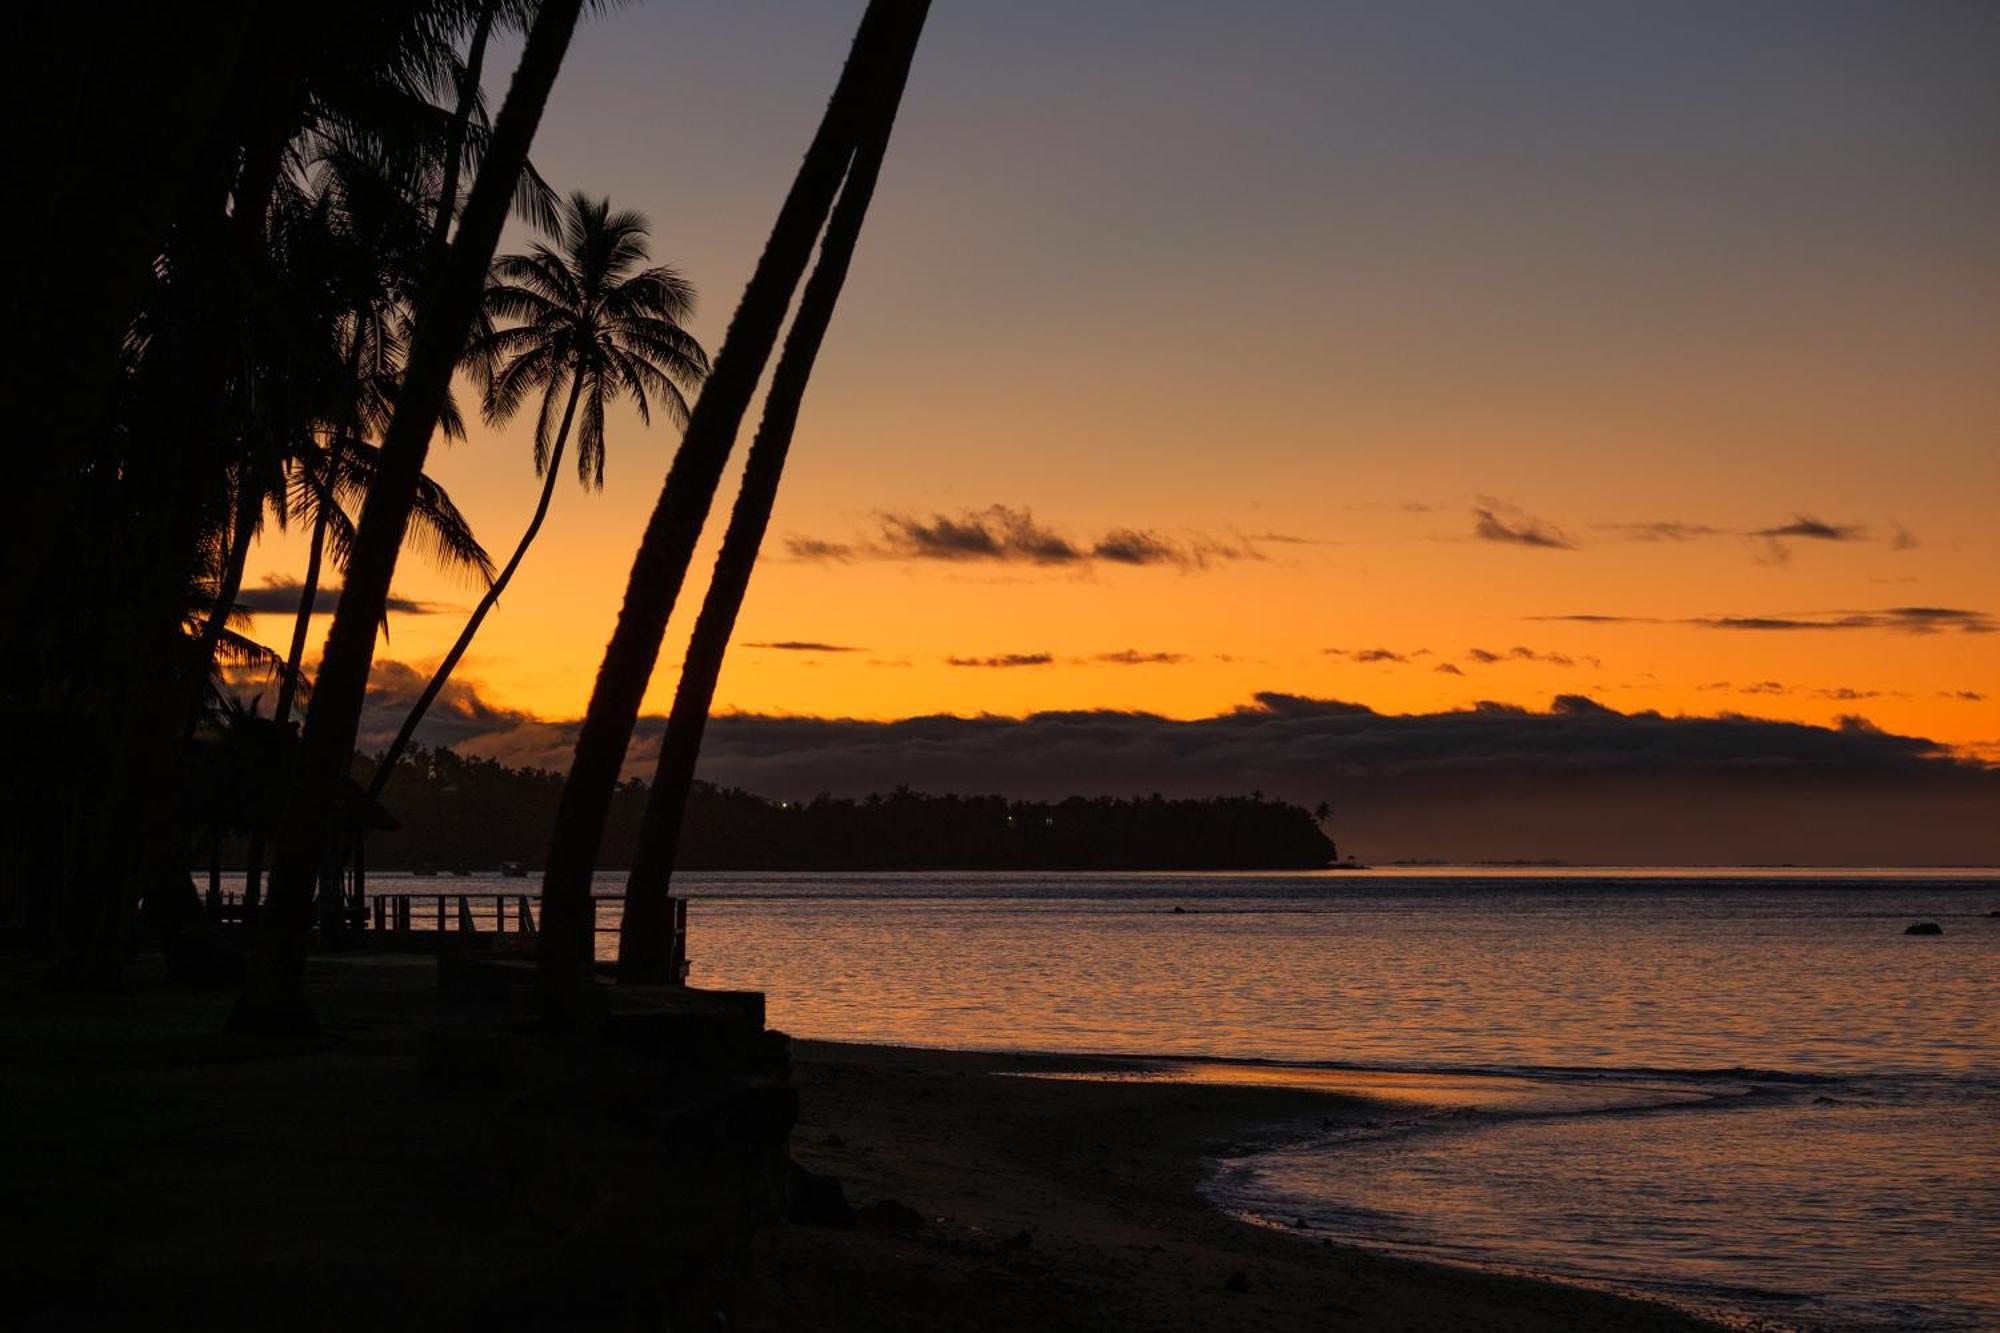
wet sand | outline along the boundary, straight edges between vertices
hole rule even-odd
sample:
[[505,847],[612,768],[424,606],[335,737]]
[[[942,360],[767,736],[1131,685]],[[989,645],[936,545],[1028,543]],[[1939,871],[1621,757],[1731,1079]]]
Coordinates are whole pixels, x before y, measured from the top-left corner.
[[[743,1327],[750,1329],[1608,1329],[1661,1330],[1711,1327],[1677,1310],[1565,1285],[1405,1261],[1231,1219],[1205,1203],[1197,1192],[1210,1157],[1258,1148],[1302,1121],[1374,1120],[1384,1111],[1378,1102],[1295,1088],[1021,1077],[1090,1068],[1089,1061],[800,1042],[794,1048],[794,1075],[803,1104],[793,1154],[808,1169],[839,1178],[864,1219],[852,1230],[787,1226],[760,1234]],[[925,1220],[877,1208],[892,1199]]]
[[[0,1263],[0,1301],[22,1328],[632,1328],[631,1293],[679,1285],[659,1263],[675,1193],[674,1152],[705,1151],[681,1132],[661,1137],[583,1105],[454,1090],[419,1072],[418,1027],[436,1012],[435,966],[427,957],[316,959],[312,989],[338,1039],[290,1048],[223,1036],[228,994],[174,990],[137,968],[133,997],[54,996],[24,966],[0,966],[0,1176],[27,1228]],[[1090,1067],[1076,1060],[800,1043],[792,1064],[801,1107],[792,1152],[808,1169],[840,1179],[865,1220],[850,1230],[767,1223],[715,1279],[743,1330],[1424,1329],[1695,1329],[1704,1325],[1674,1311],[1562,1285],[1421,1265],[1244,1224],[1209,1207],[1196,1192],[1212,1154],[1246,1150],[1302,1120],[1374,1118],[1381,1104],[1313,1089],[1020,1077]],[[868,1205],[899,1201],[915,1216]]]

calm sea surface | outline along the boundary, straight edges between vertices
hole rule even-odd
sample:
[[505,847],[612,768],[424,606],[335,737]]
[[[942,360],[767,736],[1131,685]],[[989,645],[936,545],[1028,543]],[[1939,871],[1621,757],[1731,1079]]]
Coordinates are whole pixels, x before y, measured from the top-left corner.
[[[801,1036],[936,1046],[1161,1055],[1153,1077],[1306,1082],[1383,1097],[1381,1116],[1365,1130],[1302,1129],[1291,1147],[1219,1164],[1209,1190],[1219,1204],[1260,1220],[1419,1255],[1558,1274],[1805,1327],[2000,1328],[2000,916],[2000,873],[1426,871],[1263,875],[718,875],[687,877],[694,982],[767,990],[772,1024]],[[438,879],[408,886],[459,891],[534,888],[534,882]],[[1942,937],[1904,936],[1916,920],[1939,922]]]

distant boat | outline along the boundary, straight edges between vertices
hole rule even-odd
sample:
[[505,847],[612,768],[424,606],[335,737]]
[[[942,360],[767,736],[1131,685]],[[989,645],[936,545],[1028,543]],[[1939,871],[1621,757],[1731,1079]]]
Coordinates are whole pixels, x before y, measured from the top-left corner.
[[453,866],[451,874],[456,877],[469,877],[472,872],[470,866],[464,863],[458,863]]
[[436,866],[428,862],[419,862],[412,867],[409,873],[417,877],[435,877],[438,873]]
[[507,878],[525,878],[526,872],[521,863],[512,861],[504,861],[499,863],[498,870],[500,876]]

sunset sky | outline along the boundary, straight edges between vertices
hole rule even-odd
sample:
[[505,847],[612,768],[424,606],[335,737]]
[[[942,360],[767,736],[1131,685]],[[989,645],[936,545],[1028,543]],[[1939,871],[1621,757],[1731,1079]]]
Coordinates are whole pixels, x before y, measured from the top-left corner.
[[[2000,759],[2000,245],[2000,7],[1971,3],[977,4],[939,0],[854,270],[806,405],[783,495],[718,697],[729,710],[871,719],[1108,708],[1207,718],[1271,691],[1417,714],[1582,694],[1620,712],[1737,713],[1831,725],[1844,716]],[[697,333],[713,351],[832,83],[862,5],[656,3],[597,17],[580,32],[534,150],[543,175],[647,214],[656,249],[701,288]],[[602,493],[565,481],[540,541],[460,671],[485,700],[544,719],[579,715],[676,436],[614,416]],[[526,419],[432,453],[432,467],[501,558],[529,516],[535,489]],[[405,557],[384,659],[429,667],[454,637],[476,592]],[[303,544],[275,533],[260,547],[247,585],[297,578]],[[698,586],[670,630],[665,659],[679,660]],[[255,635],[282,645],[286,617],[260,614]],[[663,664],[647,708],[664,712],[674,677]]]

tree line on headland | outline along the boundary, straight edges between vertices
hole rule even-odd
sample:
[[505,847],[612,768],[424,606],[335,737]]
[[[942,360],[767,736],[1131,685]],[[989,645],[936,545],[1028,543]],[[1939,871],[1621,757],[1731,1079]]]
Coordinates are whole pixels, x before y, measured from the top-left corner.
[[[1009,800],[1000,796],[931,795],[903,789],[856,799],[823,795],[801,802],[778,801],[738,789],[695,782],[679,841],[677,870],[863,870],[992,869],[1182,870],[1315,868],[1329,864],[1337,854],[1314,812],[1260,795],[1201,799],[1074,797],[1058,802]],[[384,786],[384,801],[401,828],[370,833],[366,851],[371,873],[420,867],[491,869],[506,861],[534,867],[548,844],[563,775],[419,746],[410,749]],[[614,791],[599,865],[605,868],[629,868],[638,850],[648,787],[629,780]]]
[[[585,1015],[594,978],[592,884],[639,708],[747,415],[763,387],[762,405],[640,816],[619,947],[620,982],[667,979],[671,874],[714,685],[768,525],[796,422],[876,187],[929,0],[872,0],[714,358],[681,328],[695,288],[669,265],[648,266],[645,221],[593,195],[555,191],[528,158],[579,21],[617,8],[575,0],[385,0],[184,6],[113,0],[98,6],[30,6],[20,25],[9,177],[24,183],[8,290],[23,338],[0,363],[0,391],[25,447],[0,506],[0,728],[0,925],[47,956],[55,985],[116,992],[149,900],[182,891],[232,786],[263,803],[246,850],[254,943],[233,1029],[288,1034],[317,1026],[303,984],[307,956],[370,803],[355,774],[357,733],[399,559],[408,551],[458,570],[484,590],[476,611],[397,740],[403,744],[537,537],[567,453],[587,486],[601,481],[607,407],[619,399],[683,429],[637,551],[545,838],[538,946],[547,1012],[560,1024]],[[467,386],[490,421],[533,410],[539,499],[509,559],[497,566],[425,466],[433,440],[462,437]],[[308,540],[287,643],[252,640],[243,585],[252,550],[269,528],[295,526]],[[233,674],[249,668],[276,682],[272,716],[235,698]],[[339,595],[317,664],[305,660],[309,626],[337,575]],[[516,52],[503,97],[488,110],[488,58]],[[496,256],[510,214],[548,239]]]

